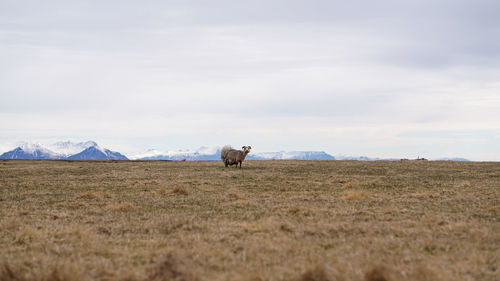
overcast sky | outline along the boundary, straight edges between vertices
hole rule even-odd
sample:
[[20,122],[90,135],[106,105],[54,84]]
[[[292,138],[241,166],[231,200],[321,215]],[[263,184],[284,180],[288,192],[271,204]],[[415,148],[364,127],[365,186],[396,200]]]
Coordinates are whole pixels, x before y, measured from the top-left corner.
[[463,157],[475,160],[500,160],[500,1],[435,1],[311,1],[277,0],[255,1],[45,1],[1,0],[0,5],[0,151],[19,141],[93,140],[110,149],[131,154],[154,148],[162,150],[191,149],[201,146],[250,145],[257,151],[302,150],[322,150],[333,155],[367,155],[373,157]]

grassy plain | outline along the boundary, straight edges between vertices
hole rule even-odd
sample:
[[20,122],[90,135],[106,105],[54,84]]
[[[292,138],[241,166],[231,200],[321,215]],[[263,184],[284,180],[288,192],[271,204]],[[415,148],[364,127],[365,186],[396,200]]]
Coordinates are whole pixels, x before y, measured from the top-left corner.
[[242,169],[224,168],[222,162],[143,162],[0,161],[0,280],[132,280],[287,280],[310,281],[357,280],[500,280],[500,163],[432,162],[422,161],[386,162],[328,161],[245,161]]

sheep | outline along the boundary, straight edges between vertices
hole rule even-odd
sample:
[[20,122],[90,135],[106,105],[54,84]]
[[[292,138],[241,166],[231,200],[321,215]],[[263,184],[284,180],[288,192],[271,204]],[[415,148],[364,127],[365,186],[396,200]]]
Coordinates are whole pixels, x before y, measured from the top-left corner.
[[231,147],[231,146],[227,145],[222,148],[221,153],[221,159],[224,163],[226,168],[227,166],[236,164],[236,167],[238,167],[238,162],[241,168],[242,163],[246,156],[250,151],[251,150],[251,146],[244,146],[243,145],[242,150],[236,150]]

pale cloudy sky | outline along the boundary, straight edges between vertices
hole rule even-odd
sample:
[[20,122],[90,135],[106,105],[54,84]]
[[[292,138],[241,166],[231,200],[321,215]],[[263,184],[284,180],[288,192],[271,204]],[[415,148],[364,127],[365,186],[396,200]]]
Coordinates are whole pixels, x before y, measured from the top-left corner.
[[165,150],[196,148],[200,146],[251,145],[257,151],[302,150],[323,150],[333,155],[367,155],[373,157],[463,157],[475,160],[500,160],[500,1],[425,0],[421,1],[311,1],[286,0],[247,1],[45,1],[1,0],[0,5],[0,152],[18,141],[93,140],[110,149],[131,154],[154,148]]

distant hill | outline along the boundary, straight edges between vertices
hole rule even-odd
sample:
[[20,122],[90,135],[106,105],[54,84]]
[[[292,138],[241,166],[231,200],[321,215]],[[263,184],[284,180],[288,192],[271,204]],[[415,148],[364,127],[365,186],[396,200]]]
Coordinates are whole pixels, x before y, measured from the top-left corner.
[[435,160],[446,161],[457,161],[466,162],[470,162],[471,160],[464,158],[439,158],[441,159],[437,159]]

